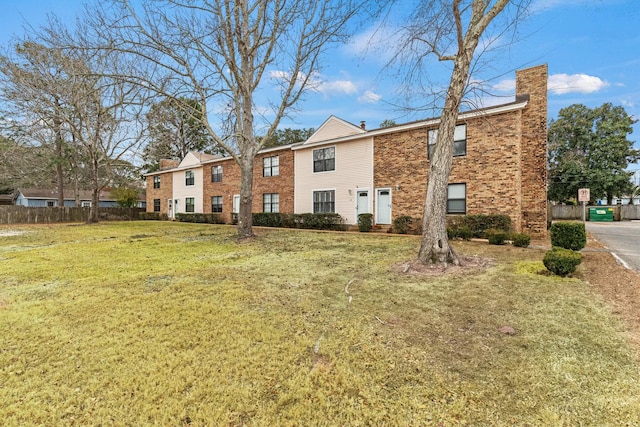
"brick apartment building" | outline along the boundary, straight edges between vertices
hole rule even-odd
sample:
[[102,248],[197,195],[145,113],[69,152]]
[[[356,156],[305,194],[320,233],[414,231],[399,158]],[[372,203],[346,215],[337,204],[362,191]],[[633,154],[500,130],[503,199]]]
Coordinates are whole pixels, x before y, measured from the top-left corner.
[[[261,151],[255,163],[253,212],[336,212],[343,216],[348,224],[356,224],[358,213],[373,213],[377,224],[391,224],[394,218],[404,215],[421,218],[428,176],[430,145],[434,144],[437,137],[438,118],[367,131],[363,124],[358,126],[332,116],[307,140],[301,143]],[[514,102],[459,114],[456,130],[455,153],[449,183],[448,214],[505,214],[510,216],[515,230],[538,236],[546,234],[547,219],[546,194],[547,65],[516,71],[516,96]],[[239,167],[231,158],[202,158],[193,152],[179,164],[147,176],[147,210],[172,213],[170,204],[174,204],[174,212],[218,212],[227,223],[238,209],[240,184]],[[183,186],[190,178],[194,179],[192,185]]]

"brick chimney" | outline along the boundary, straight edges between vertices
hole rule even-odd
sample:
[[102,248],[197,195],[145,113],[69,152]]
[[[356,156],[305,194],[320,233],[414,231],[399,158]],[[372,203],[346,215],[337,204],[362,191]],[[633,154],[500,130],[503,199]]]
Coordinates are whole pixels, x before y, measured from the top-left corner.
[[161,170],[165,170],[174,168],[179,166],[180,162],[178,160],[164,159],[160,159],[159,162],[159,169]]
[[524,231],[534,236],[546,236],[547,230],[547,184],[546,167],[547,145],[547,91],[548,69],[547,64],[516,71],[516,100],[529,102],[522,113],[521,161],[520,165],[522,185],[522,214],[521,223]]

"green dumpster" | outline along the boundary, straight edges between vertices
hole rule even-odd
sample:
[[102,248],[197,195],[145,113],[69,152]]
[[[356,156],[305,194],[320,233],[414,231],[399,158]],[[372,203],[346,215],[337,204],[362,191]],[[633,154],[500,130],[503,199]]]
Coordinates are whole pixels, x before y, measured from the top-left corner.
[[589,220],[595,222],[612,222],[614,219],[614,209],[610,207],[589,207]]

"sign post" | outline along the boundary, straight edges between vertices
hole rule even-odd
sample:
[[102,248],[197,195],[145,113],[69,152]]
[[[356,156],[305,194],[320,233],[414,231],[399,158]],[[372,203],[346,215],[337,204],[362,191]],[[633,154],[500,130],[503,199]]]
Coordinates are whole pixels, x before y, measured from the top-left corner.
[[587,221],[586,220],[586,203],[589,202],[590,198],[590,189],[588,188],[580,188],[582,189],[578,189],[578,201],[582,202],[583,208],[583,222]]

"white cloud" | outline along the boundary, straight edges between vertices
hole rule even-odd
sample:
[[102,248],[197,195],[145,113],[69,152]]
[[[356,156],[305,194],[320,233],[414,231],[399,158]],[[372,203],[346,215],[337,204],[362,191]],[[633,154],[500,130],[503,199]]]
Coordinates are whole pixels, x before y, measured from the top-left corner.
[[351,81],[347,80],[337,80],[333,81],[324,81],[320,82],[316,85],[314,85],[314,89],[319,92],[326,96],[332,95],[347,94],[353,94],[357,92],[357,88],[355,84]]
[[364,92],[364,94],[357,98],[360,103],[366,103],[373,104],[378,102],[382,97],[382,96],[373,92],[373,91],[368,90]]
[[556,74],[549,76],[548,90],[555,94],[580,93],[586,94],[596,92],[604,88],[609,86],[609,83],[597,77],[584,74],[574,74],[570,75],[566,74]]
[[[356,84],[349,80],[339,80],[329,81],[325,80],[318,74],[312,74],[306,82],[306,87],[311,90],[318,92],[326,96],[345,94],[353,94],[357,92],[357,88]],[[270,77],[277,80],[282,80],[286,82],[290,81],[292,77],[290,72],[279,70],[274,70],[269,73]],[[297,77],[298,84],[302,84],[306,77],[306,74],[299,73]]]
[[516,84],[516,80],[514,79],[505,79],[492,86],[493,89],[500,92],[514,92],[515,90]]

